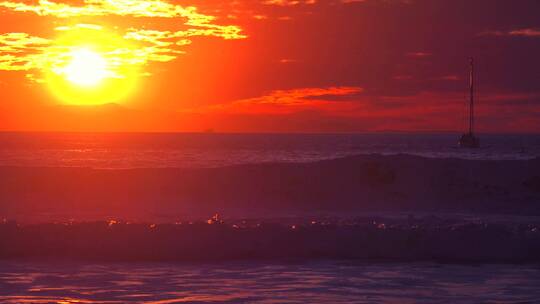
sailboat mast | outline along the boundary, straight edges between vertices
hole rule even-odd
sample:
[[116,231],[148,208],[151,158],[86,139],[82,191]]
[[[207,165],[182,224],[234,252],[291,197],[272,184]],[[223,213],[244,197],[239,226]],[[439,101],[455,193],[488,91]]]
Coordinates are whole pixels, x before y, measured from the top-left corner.
[[460,139],[459,143],[461,147],[472,148],[479,148],[479,140],[474,134],[474,126],[475,122],[474,113],[474,104],[475,100],[474,96],[475,84],[474,61],[472,57],[468,60],[470,60],[470,86],[469,115],[469,128],[468,133],[463,134]]
[[470,58],[470,107],[469,120],[470,118],[469,125],[469,133],[473,135],[474,127],[474,77],[474,62],[473,58]]

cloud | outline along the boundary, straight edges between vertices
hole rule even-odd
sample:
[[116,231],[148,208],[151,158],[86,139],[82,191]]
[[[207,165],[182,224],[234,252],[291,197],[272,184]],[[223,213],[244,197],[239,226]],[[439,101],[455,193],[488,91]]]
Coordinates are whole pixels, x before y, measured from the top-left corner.
[[514,30],[509,32],[510,35],[517,36],[537,37],[540,37],[540,30],[538,29],[521,29],[519,30]]
[[228,113],[259,114],[263,113],[274,114],[279,114],[292,113],[305,110],[320,109],[325,109],[334,111],[341,110],[343,106],[348,107],[352,104],[344,102],[337,103],[331,99],[335,97],[353,95],[361,93],[363,89],[359,87],[330,87],[326,88],[306,88],[286,90],[278,90],[270,92],[269,94],[258,97],[240,100],[224,104],[213,105],[195,110],[197,112],[201,112],[206,113],[211,112]]
[[9,33],[0,35],[0,70],[25,71],[32,69],[38,69],[43,67],[43,62],[45,58],[43,51],[47,50],[51,42],[50,40],[38,37],[32,36],[26,33]]
[[[266,132],[300,132],[387,131],[392,130],[411,131],[458,130],[465,125],[466,116],[463,111],[467,101],[461,93],[445,93],[430,91],[424,91],[408,96],[380,96],[376,97],[359,94],[364,91],[358,87],[333,87],[329,88],[308,88],[288,90],[278,90],[262,96],[204,108],[189,112],[192,115],[206,121],[206,125],[233,132],[245,131]],[[530,122],[530,118],[539,113],[533,101],[538,99],[538,95],[526,95],[506,93],[483,95],[478,110],[479,128],[483,131],[487,130],[494,131],[500,130],[513,131],[528,129],[538,130],[538,126]],[[352,100],[336,102],[340,96],[349,96]],[[508,114],[503,108],[520,115]],[[523,102],[525,102],[527,111],[523,111]]]
[[297,61],[298,60],[287,58],[282,58],[284,59],[280,59],[279,62],[279,63],[284,64],[296,63]]
[[489,31],[481,33],[480,35],[495,36],[511,36],[532,37],[536,37],[540,38],[540,29],[532,28],[524,28],[522,29],[518,29],[506,31]]
[[[118,46],[110,46],[103,55],[117,67],[124,64],[143,65],[149,62],[167,62],[173,60],[183,53],[182,47],[192,43],[191,37],[206,37],[210,36],[230,40],[246,38],[239,26],[231,25],[221,25],[215,23],[216,17],[200,13],[195,6],[186,7],[159,0],[83,0],[81,5],[74,5],[67,2],[54,2],[46,0],[40,0],[31,4],[21,1],[6,1],[0,2],[0,8],[22,13],[31,13],[41,16],[48,16],[63,19],[81,17],[94,18],[110,16],[119,16],[133,18],[155,18],[178,19],[182,29],[159,30],[135,27],[129,27],[125,29],[118,29],[120,38],[132,47]],[[37,70],[41,72],[54,69],[66,64],[67,56],[73,46],[63,44],[50,38],[33,36],[28,33],[5,33],[0,35],[0,70],[15,71],[26,71]],[[100,25],[86,24],[58,26],[54,29],[58,32],[68,33],[78,31],[83,31],[90,36],[110,31]],[[34,79],[33,74],[29,74],[29,79]]]
[[432,56],[432,53],[424,52],[411,52],[406,54],[407,57],[418,58],[424,58]]
[[0,2],[0,7],[4,7],[19,12],[31,12],[41,16],[52,16],[60,18],[65,18],[85,16],[104,16],[113,15],[138,17],[187,18],[189,24],[198,26],[208,24],[215,18],[213,17],[198,13],[196,8],[192,6],[188,7],[173,4],[160,0],[83,0],[83,6],[75,6],[65,3],[61,3],[44,0],[39,0],[37,4],[33,5],[18,1],[6,1]]
[[306,0],[302,1],[296,0],[265,0],[261,2],[266,5],[286,6],[295,6],[301,4],[308,4],[306,5],[314,4],[318,1],[314,0]]

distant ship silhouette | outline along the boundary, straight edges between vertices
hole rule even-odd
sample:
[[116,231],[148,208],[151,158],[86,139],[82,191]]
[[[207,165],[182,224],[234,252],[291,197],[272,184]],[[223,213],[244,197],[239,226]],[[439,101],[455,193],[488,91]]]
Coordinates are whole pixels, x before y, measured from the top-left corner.
[[468,133],[463,134],[459,140],[459,146],[466,148],[479,148],[479,138],[475,136],[474,131],[474,83],[475,85],[474,78],[474,62],[473,58],[470,58],[470,90],[469,113],[469,129]]

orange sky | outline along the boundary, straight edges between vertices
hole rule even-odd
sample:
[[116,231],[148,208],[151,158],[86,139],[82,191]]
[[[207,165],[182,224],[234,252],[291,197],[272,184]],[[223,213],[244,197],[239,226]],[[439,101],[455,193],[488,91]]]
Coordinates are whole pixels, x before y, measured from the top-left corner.
[[[354,132],[391,130],[406,131],[458,131],[463,130],[469,55],[476,58],[479,77],[478,129],[482,132],[540,132],[540,58],[540,22],[537,17],[540,3],[534,0],[514,2],[502,0],[445,0],[441,1],[419,0],[310,0],[192,1],[139,0],[17,1],[0,1],[0,13],[3,19],[0,32],[0,130],[11,131],[200,131],[211,129],[221,132]],[[58,97],[66,87],[54,88],[47,74],[67,63],[64,37],[70,33],[81,38],[70,38],[75,44],[94,39],[102,33],[113,38],[103,46],[112,74],[123,76],[128,68],[137,76],[135,88],[113,104],[80,106],[80,99],[67,102]]]

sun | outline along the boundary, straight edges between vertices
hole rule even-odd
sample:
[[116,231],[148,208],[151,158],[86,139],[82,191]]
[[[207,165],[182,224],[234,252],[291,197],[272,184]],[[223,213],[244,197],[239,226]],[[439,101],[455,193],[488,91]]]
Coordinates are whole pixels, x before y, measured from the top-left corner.
[[71,54],[71,60],[67,66],[63,70],[66,79],[76,85],[84,87],[93,87],[100,84],[105,79],[109,73],[107,66],[107,61],[100,54],[85,48],[73,50]]
[[133,54],[137,54],[138,46],[129,43],[114,32],[101,27],[91,26],[74,26],[68,28],[55,40],[55,44],[46,55],[53,59],[51,64],[46,68],[45,81],[56,99],[65,105],[86,106],[101,105],[111,103],[120,103],[124,104],[128,102],[136,89],[138,80],[142,74],[139,68],[141,64],[133,58]]

